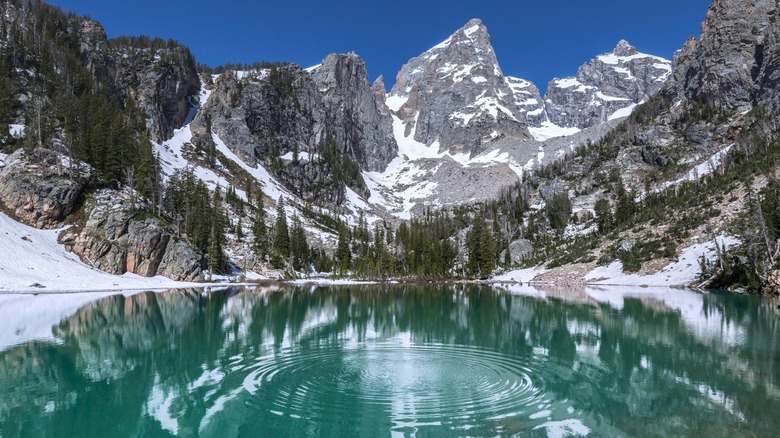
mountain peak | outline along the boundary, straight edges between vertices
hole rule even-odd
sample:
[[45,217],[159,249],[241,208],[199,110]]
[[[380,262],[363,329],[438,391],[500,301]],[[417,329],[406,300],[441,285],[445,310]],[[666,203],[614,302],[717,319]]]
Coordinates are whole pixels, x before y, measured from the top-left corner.
[[468,21],[465,25],[454,32],[446,39],[429,50],[429,52],[435,52],[456,47],[470,47],[478,50],[487,49],[492,52],[490,44],[490,38],[486,27],[480,19],[475,18]]
[[622,38],[617,44],[613,51],[616,56],[624,57],[636,55],[638,53],[637,49],[633,46],[627,41]]
[[477,18],[473,18],[466,23],[463,27],[456,32],[457,33],[463,32],[467,37],[471,38],[476,33],[480,32],[487,33],[487,29],[481,19]]

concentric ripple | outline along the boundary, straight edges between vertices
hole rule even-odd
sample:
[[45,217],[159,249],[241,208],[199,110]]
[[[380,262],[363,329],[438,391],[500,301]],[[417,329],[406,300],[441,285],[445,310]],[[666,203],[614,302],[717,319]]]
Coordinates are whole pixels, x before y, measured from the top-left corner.
[[542,361],[534,357],[517,357],[475,347],[441,344],[407,345],[385,341],[350,349],[327,348],[305,349],[289,349],[261,359],[251,367],[243,382],[243,386],[256,402],[255,406],[279,416],[320,421],[337,418],[386,418],[388,427],[394,431],[416,430],[421,427],[434,426],[466,430],[504,423],[514,418],[527,419],[546,403],[543,382],[539,376]]

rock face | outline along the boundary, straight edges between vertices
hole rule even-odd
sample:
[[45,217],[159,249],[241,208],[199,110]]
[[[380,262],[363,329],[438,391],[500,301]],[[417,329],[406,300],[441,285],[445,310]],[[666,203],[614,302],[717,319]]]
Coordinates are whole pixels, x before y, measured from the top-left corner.
[[725,109],[735,109],[742,112],[752,109],[755,98],[769,89],[775,95],[780,75],[777,68],[780,64],[778,53],[780,46],[780,28],[777,22],[777,3],[773,0],[714,0],[707,14],[700,39],[690,39],[675,58],[674,78],[678,86],[677,92],[683,94],[687,99]]
[[628,116],[636,105],[646,100],[660,89],[671,74],[671,62],[659,57],[640,53],[625,40],[621,40],[611,53],[602,54],[580,67],[575,77],[560,79],[554,79],[549,83],[545,98],[545,107],[548,120],[555,125],[563,127],[587,128],[611,119]]
[[83,19],[79,36],[79,49],[87,67],[99,81],[109,84],[109,92],[123,101],[130,99],[147,114],[147,127],[154,138],[160,142],[171,137],[174,130],[182,126],[193,104],[192,99],[197,96],[200,89],[200,83],[194,59],[187,48],[173,42],[126,37],[109,41],[102,25],[92,20]]
[[0,161],[0,203],[6,209],[12,212],[16,217],[29,225],[39,228],[53,228],[59,226],[61,221],[73,211],[84,187],[81,179],[71,179],[69,169],[59,165],[62,172],[61,176],[57,171],[59,159],[57,155],[47,150],[38,150],[35,155],[35,160],[30,160],[20,149]]
[[187,48],[173,43],[166,43],[164,47],[159,47],[159,43],[150,45],[138,43],[143,39],[124,39],[110,41],[113,69],[109,70],[111,81],[120,97],[124,100],[128,99],[136,103],[147,115],[147,127],[155,139],[159,142],[172,137],[174,129],[182,127],[193,103],[192,99],[197,96],[200,89],[200,82],[194,59]]
[[542,98],[539,89],[532,83],[526,80],[509,76],[505,76],[505,80],[514,96],[515,104],[525,116],[528,127],[540,127],[543,123],[548,121],[544,100]]
[[489,147],[490,143],[500,137],[513,137],[522,140],[530,138],[521,106],[512,88],[502,74],[486,28],[480,20],[474,18],[444,41],[404,65],[397,76],[396,82],[388,97],[388,105],[398,119],[396,129],[402,131],[404,137],[426,145],[431,145],[438,142],[440,151],[448,150],[454,153],[476,155]]
[[202,256],[183,240],[179,240],[160,219],[152,217],[142,218],[135,217],[131,212],[128,200],[118,192],[104,189],[88,201],[87,208],[88,218],[82,229],[70,229],[61,235],[61,241],[85,262],[105,272],[119,275],[129,272],[148,277],[160,275],[179,281],[195,281],[201,279],[201,264]]
[[323,96],[322,100],[328,117],[327,124],[330,134],[338,145],[343,145],[344,151],[354,158],[362,169],[369,171],[382,171],[391,160],[397,156],[398,148],[393,135],[391,118],[383,96],[379,95],[369,82],[364,61],[355,54],[331,54],[326,57],[321,66],[313,70],[312,77]]
[[289,189],[304,200],[324,204],[341,204],[344,199],[344,182],[360,192],[359,186],[334,175],[343,173],[346,169],[340,156],[347,156],[360,167],[351,171],[381,171],[397,155],[398,147],[393,135],[390,113],[379,90],[381,81],[373,88],[369,82],[364,62],[355,54],[337,55],[330,55],[317,67],[305,70],[295,65],[279,65],[252,71],[226,72],[217,79],[211,97],[194,124],[195,131],[203,137],[207,123],[225,144],[246,162],[263,164]]

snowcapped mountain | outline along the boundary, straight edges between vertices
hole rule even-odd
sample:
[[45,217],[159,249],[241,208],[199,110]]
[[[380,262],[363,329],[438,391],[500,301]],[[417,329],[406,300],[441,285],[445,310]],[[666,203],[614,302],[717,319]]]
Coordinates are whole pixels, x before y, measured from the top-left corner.
[[[501,137],[512,137],[522,140],[530,138],[520,102],[526,101],[517,98],[514,90],[501,71],[486,28],[480,20],[473,19],[441,43],[409,61],[400,71],[386,102],[395,116],[396,131],[404,132],[401,141],[408,138],[428,146],[437,145],[439,150],[459,154],[476,155],[485,150],[491,142]],[[521,83],[513,82],[518,90],[523,88]]]
[[366,201],[399,217],[407,217],[426,206],[454,205],[494,198],[501,188],[517,182],[524,173],[543,163],[553,161],[587,141],[595,141],[605,134],[621,119],[629,115],[635,106],[657,91],[670,75],[672,63],[661,58],[640,53],[625,41],[621,41],[613,52],[599,56],[579,69],[576,77],[553,80],[544,99],[535,84],[523,79],[504,75],[500,67],[486,27],[479,19],[472,19],[442,42],[407,62],[398,73],[396,82],[385,101],[392,115],[395,138],[399,146],[398,156],[384,171],[363,173],[372,195]]
[[612,52],[600,55],[580,67],[576,76],[560,79],[556,78],[549,82],[545,98],[545,107],[549,126],[584,129],[606,121],[628,116],[636,106],[658,91],[670,76],[672,70],[671,61],[656,56],[640,53],[625,40],[621,40]]

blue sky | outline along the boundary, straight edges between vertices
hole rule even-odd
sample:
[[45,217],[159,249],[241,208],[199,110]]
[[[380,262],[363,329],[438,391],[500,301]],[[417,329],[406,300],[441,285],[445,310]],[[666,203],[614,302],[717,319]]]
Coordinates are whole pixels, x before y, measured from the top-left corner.
[[210,65],[219,65],[229,62],[249,63],[262,60],[296,62],[305,67],[316,64],[329,53],[354,51],[366,60],[371,80],[383,73],[388,89],[394,82],[396,73],[406,61],[441,41],[472,18],[481,18],[488,28],[500,64],[505,74],[532,80],[543,92],[549,79],[573,75],[579,66],[596,55],[611,50],[620,38],[628,40],[641,51],[669,58],[692,35],[696,37],[711,0],[660,0],[650,1],[612,0],[555,0],[539,1],[451,0],[447,1],[403,0],[377,2],[349,0],[328,2],[309,0],[224,0],[220,1],[188,0],[50,0],[52,4],[102,22],[109,37],[124,35],[147,35],[175,39],[189,46],[198,61]]

